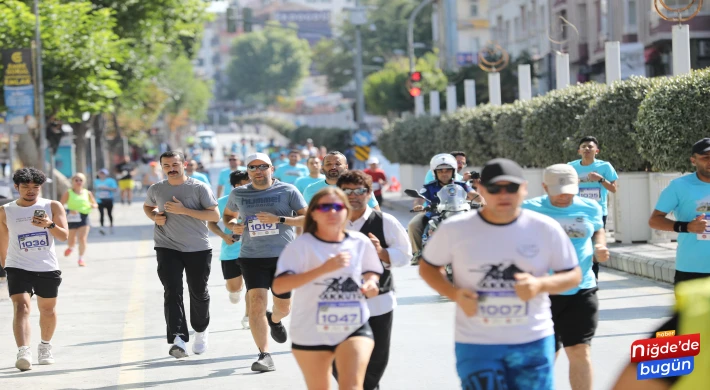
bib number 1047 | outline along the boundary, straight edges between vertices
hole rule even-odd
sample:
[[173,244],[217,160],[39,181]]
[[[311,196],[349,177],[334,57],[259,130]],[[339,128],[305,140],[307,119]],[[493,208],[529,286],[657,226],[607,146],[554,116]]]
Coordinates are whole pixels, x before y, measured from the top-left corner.
[[318,304],[317,321],[317,327],[320,332],[339,332],[354,331],[362,325],[362,308],[360,302],[321,302]]

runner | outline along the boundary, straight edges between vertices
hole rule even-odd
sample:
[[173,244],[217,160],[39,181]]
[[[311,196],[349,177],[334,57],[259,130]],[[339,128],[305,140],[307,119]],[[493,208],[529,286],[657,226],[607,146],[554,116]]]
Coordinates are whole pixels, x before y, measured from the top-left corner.
[[378,203],[381,204],[383,203],[382,191],[385,190],[388,185],[386,174],[383,170],[379,168],[379,161],[376,157],[372,157],[368,159],[369,169],[365,169],[364,172],[372,178],[372,186],[373,192]]
[[82,267],[86,265],[83,258],[88,244],[88,236],[90,228],[88,217],[93,208],[98,208],[98,204],[95,199],[94,194],[83,187],[86,182],[86,176],[82,173],[77,173],[71,178],[72,188],[63,194],[60,200],[61,204],[65,204],[67,211],[67,219],[69,231],[68,242],[68,246],[64,253],[65,258],[70,256],[78,237],[79,245],[79,252],[78,265]]
[[366,297],[376,297],[379,291],[378,281],[383,269],[371,240],[360,232],[346,231],[346,225],[351,212],[346,196],[340,189],[327,187],[316,194],[309,205],[304,228],[305,233],[287,246],[279,258],[273,288],[275,293],[290,294],[292,290],[296,290],[291,330],[293,355],[302,370],[308,389],[330,389],[331,372],[334,359],[339,373],[338,384],[340,389],[362,389],[366,370],[374,344],[372,331],[368,322],[370,315]]
[[6,269],[9,294],[13,304],[13,329],[18,352],[15,367],[22,371],[32,370],[32,357],[30,347],[31,326],[29,321],[32,295],[37,295],[37,303],[40,315],[41,342],[38,348],[38,363],[42,365],[55,363],[51,342],[56,326],[56,305],[59,286],[62,280],[54,244],[55,239],[62,242],[68,239],[68,231],[64,208],[59,202],[42,198],[38,195],[47,178],[44,173],[33,168],[24,168],[16,171],[13,175],[14,188],[19,192],[19,199],[0,207],[0,265]]
[[189,177],[200,181],[210,186],[210,182],[208,177],[204,174],[198,171],[198,162],[194,160],[190,160],[185,171],[187,177]]
[[[241,234],[243,241],[238,262],[242,271],[249,301],[249,321],[252,335],[259,352],[258,360],[252,364],[252,371],[275,371],[274,363],[269,351],[267,333],[267,328],[271,329],[271,336],[278,343],[287,342],[287,332],[281,320],[290,313],[291,293],[276,294],[272,289],[274,306],[271,311],[267,311],[268,293],[273,280],[278,258],[286,245],[295,239],[294,227],[302,225],[307,206],[302,196],[293,185],[273,179],[274,168],[269,157],[261,152],[247,156],[246,163],[251,184],[236,188],[231,192],[223,217],[224,223],[234,234]],[[240,215],[247,226],[237,220]],[[292,218],[294,211],[298,216]]]
[[155,222],[154,236],[158,267],[158,275],[164,288],[164,311],[167,328],[167,340],[171,347],[168,354],[178,359],[188,356],[186,344],[189,340],[189,332],[183,304],[183,272],[185,273],[190,295],[190,323],[195,331],[195,341],[192,348],[194,354],[203,354],[208,349],[208,327],[210,319],[209,310],[210,299],[207,283],[210,276],[212,253],[207,225],[208,221],[219,222],[219,213],[216,200],[209,186],[185,175],[186,161],[182,152],[170,151],[161,155],[159,160],[167,179],[150,187],[143,209],[146,216]]
[[98,174],[98,178],[94,181],[94,187],[97,192],[97,197],[98,207],[100,214],[100,221],[101,229],[98,231],[103,235],[105,234],[104,227],[104,212],[107,213],[110,224],[110,233],[114,234],[113,225],[113,217],[112,213],[113,209],[115,193],[118,189],[118,185],[115,179],[108,177],[108,169],[101,169]]
[[[609,162],[596,159],[596,155],[600,152],[598,140],[592,136],[586,136],[580,140],[578,152],[582,158],[568,163],[574,167],[579,176],[580,184],[580,196],[586,198],[598,201],[602,207],[604,229],[606,226],[608,211],[608,192],[616,193],[618,176],[614,168]],[[598,281],[599,265],[595,259],[593,266],[593,273]]]
[[124,161],[117,165],[116,169],[119,187],[121,195],[121,203],[131,205],[133,196],[133,191],[135,187],[135,183],[133,179],[136,169],[135,165],[131,161],[130,155],[124,156]]
[[217,195],[218,198],[222,196],[224,193],[225,188],[231,188],[230,181],[230,174],[235,171],[238,170],[246,171],[246,167],[241,166],[241,162],[236,154],[231,154],[228,158],[229,167],[225,168],[221,170],[218,178]]
[[[320,190],[328,186],[335,186],[340,175],[348,171],[348,166],[346,157],[341,153],[337,151],[332,151],[327,154],[323,161],[323,170],[325,174],[325,179],[317,181],[307,187],[303,195],[307,203],[310,202],[311,198]],[[379,211],[380,207],[373,193],[368,202],[368,206]]]
[[[226,228],[222,231],[216,222],[208,222],[208,229],[220,237],[223,241],[221,246],[220,261],[224,278],[226,281],[226,288],[229,292],[230,303],[237,304],[241,301],[241,293],[243,289],[243,280],[241,268],[238,264],[238,260],[241,246],[241,237],[235,234],[230,230]],[[229,175],[231,189],[248,184],[250,182],[247,171],[236,170]],[[249,307],[249,299],[245,300],[246,306],[245,314],[241,321],[243,329],[249,329],[249,321],[248,317]],[[221,216],[223,215],[229,196],[227,195],[218,199],[218,208]]]
[[596,201],[576,196],[579,192],[578,175],[574,168],[567,164],[557,164],[546,168],[543,174],[543,186],[547,195],[524,201],[522,207],[551,217],[558,221],[564,229],[575,248],[582,274],[582,281],[577,287],[556,295],[550,295],[552,317],[554,324],[557,354],[563,346],[569,361],[569,378],[572,390],[592,390],[593,374],[590,346],[598,324],[598,311],[597,284],[592,268],[592,258],[602,262],[609,260],[609,251],[606,245],[606,238],[603,226],[601,205]]
[[[367,300],[370,313],[369,324],[373,334],[375,345],[367,367],[364,384],[364,390],[370,390],[379,389],[379,383],[388,364],[393,317],[393,311],[397,304],[394,292],[394,283],[390,268],[408,265],[412,256],[411,247],[405,229],[393,215],[373,210],[367,206],[367,202],[372,192],[372,184],[370,176],[360,171],[350,171],[343,174],[338,180],[337,185],[346,195],[352,209],[347,226],[348,230],[357,231],[367,235],[374,246],[384,269],[379,282],[380,286],[378,295]],[[338,373],[334,366],[334,373]]]
[[148,171],[143,175],[142,180],[142,185],[146,193],[149,187],[163,180],[162,172],[158,162],[154,161],[150,161],[148,164]]
[[[463,170],[467,165],[466,158],[466,154],[461,151],[454,151],[447,154],[453,155],[457,162],[455,181],[468,181],[470,178],[470,173],[466,172],[463,172]],[[429,183],[435,180],[434,173],[431,168],[427,173],[424,180],[425,184]]]
[[[479,211],[473,211],[449,218],[439,226],[424,250],[423,260],[420,264],[420,275],[433,289],[457,303],[455,345],[458,373],[464,389],[488,388],[505,389],[552,389],[555,342],[553,325],[548,294],[560,294],[581,283],[581,275],[573,245],[558,222],[551,218],[520,207],[527,193],[527,184],[524,179],[522,168],[514,162],[506,159],[495,159],[486,163],[481,174],[482,182],[481,192],[488,204]],[[449,264],[453,267],[454,284],[449,282],[442,269]],[[549,275],[550,269],[556,273]]]
[[294,184],[300,193],[303,194],[305,190],[309,185],[321,180],[325,180],[325,176],[321,172],[321,160],[316,156],[310,156],[307,161],[307,166],[309,171],[309,175],[297,179]]
[[[710,218],[710,138],[704,138],[694,144],[691,151],[690,162],[696,168],[696,172],[674,179],[662,192],[649,221],[650,228],[658,230],[679,232],[676,259],[675,285],[677,290],[678,284],[685,281],[702,278],[710,276],[710,264],[707,257],[710,252],[710,228],[708,227]],[[672,212],[675,220],[671,220],[666,216]]]
[[307,166],[299,163],[300,154],[298,150],[294,149],[289,152],[288,158],[289,162],[288,163],[280,166],[275,170],[274,177],[281,181],[291,184],[294,184],[296,180],[309,174],[309,170]]

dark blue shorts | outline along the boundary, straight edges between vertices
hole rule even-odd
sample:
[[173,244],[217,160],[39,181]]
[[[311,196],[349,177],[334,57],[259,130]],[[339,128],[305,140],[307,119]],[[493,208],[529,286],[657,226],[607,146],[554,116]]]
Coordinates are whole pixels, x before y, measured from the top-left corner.
[[455,347],[457,371],[464,390],[546,390],[554,388],[553,368],[555,359],[555,336],[551,335],[542,339],[525,344],[505,345],[488,345],[456,343]]

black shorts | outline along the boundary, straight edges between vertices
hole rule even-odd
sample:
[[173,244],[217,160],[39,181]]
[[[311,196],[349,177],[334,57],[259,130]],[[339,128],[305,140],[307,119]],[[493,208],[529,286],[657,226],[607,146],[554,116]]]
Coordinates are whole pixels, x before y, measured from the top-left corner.
[[81,222],[68,222],[68,229],[70,230],[77,229],[81,227],[89,225],[88,214],[80,214],[81,218]]
[[573,295],[550,295],[552,317],[554,324],[556,343],[556,351],[558,351],[563,347],[569,347],[580,344],[585,344],[590,345],[598,325],[598,306],[597,287],[594,288],[581,290]]
[[[339,344],[331,346],[329,345],[325,345],[305,346],[292,343],[292,349],[298,350],[311,351],[329,351],[334,352]],[[375,340],[369,323],[366,323],[344,339],[346,340],[353,337],[365,337]]]
[[223,275],[225,280],[233,279],[242,276],[242,272],[241,268],[238,263],[238,259],[234,259],[232,260],[221,260],[221,266]]
[[702,273],[688,272],[676,270],[674,278],[674,285],[678,286],[677,285],[682,282],[699,279],[703,278],[710,277],[710,274],[706,273]]
[[9,294],[10,296],[18,294],[28,293],[31,296],[35,294],[40,297],[45,298],[56,298],[58,295],[58,289],[62,280],[61,275],[61,271],[38,272],[15,268],[5,268],[7,275],[7,279]]
[[[248,291],[256,288],[271,289],[272,284],[275,277],[276,265],[279,258],[273,257],[275,258],[239,258],[237,262],[241,269],[245,284]],[[291,296],[291,292],[279,295],[273,293],[272,289],[272,294],[276,297],[282,299],[289,299]]]

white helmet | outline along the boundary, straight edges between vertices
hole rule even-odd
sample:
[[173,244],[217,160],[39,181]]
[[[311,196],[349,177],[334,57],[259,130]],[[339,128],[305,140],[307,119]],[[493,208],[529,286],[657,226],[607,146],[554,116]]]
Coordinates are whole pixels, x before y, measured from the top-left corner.
[[456,158],[452,155],[447,153],[443,153],[434,156],[430,161],[430,168],[433,174],[436,169],[441,169],[452,168],[456,173],[457,167],[457,162]]

